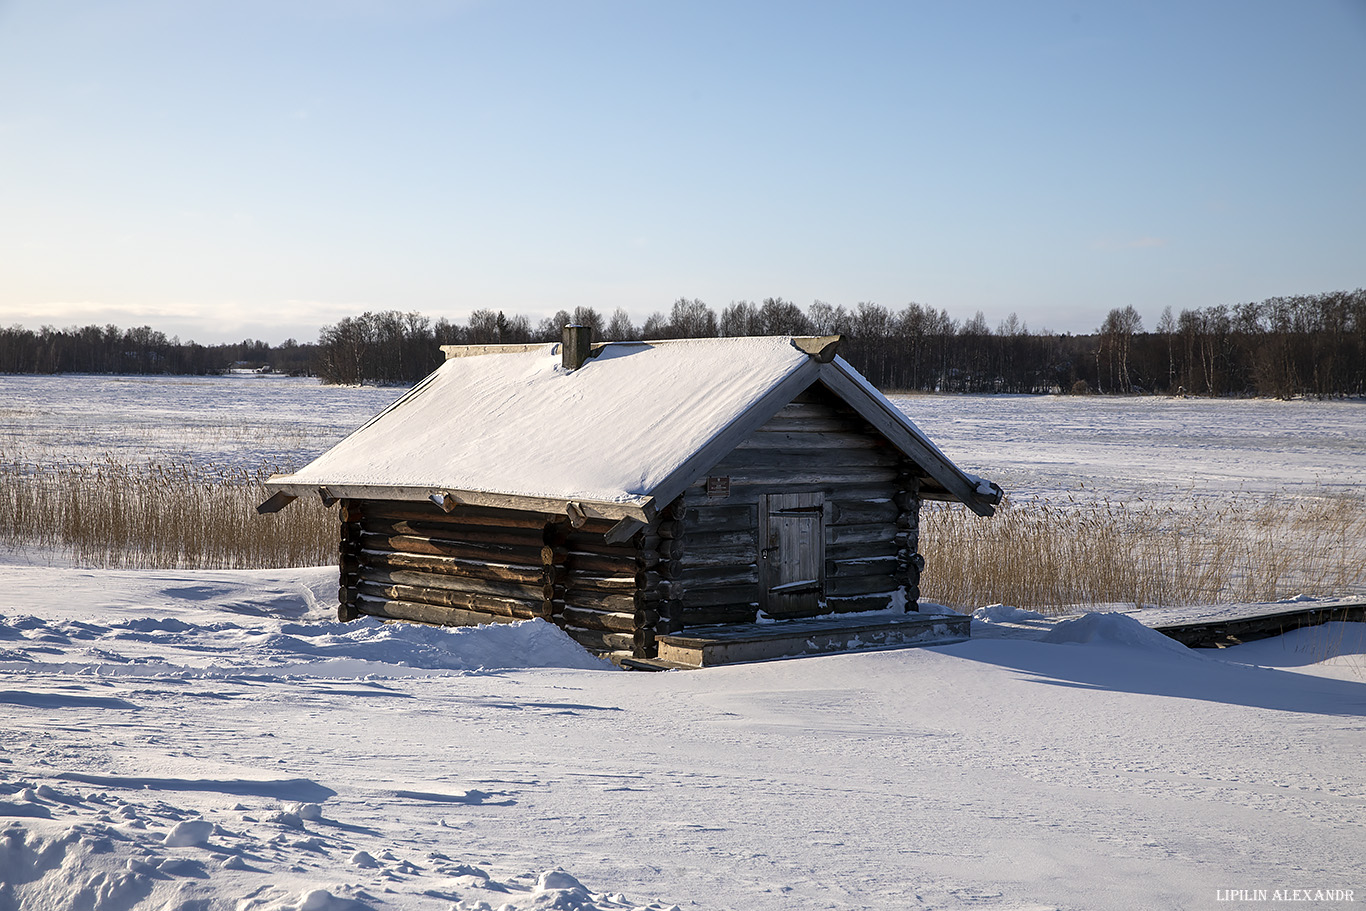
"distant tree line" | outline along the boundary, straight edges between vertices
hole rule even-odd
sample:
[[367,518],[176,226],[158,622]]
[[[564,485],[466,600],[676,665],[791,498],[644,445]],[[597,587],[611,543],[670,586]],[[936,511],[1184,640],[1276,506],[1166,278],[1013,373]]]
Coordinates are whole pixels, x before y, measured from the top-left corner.
[[779,297],[733,302],[717,311],[699,299],[678,298],[667,313],[653,313],[638,327],[622,308],[607,316],[589,307],[561,311],[534,324],[525,316],[476,309],[464,324],[398,311],[367,312],[322,328],[317,344],[246,342],[211,346],[180,342],[148,328],[120,330],[113,326],[58,330],[0,329],[0,373],[212,373],[238,363],[267,365],[277,372],[315,374],[329,384],[405,384],[417,381],[442,363],[441,345],[553,342],[567,322],[591,326],[597,339],[624,340],[767,335],[843,335],[842,355],[881,389],[975,393],[1082,393],[1298,396],[1366,395],[1366,288],[1180,311],[1164,310],[1155,329],[1147,331],[1133,306],[1112,309],[1092,334],[1033,332],[1013,313],[993,329],[980,312],[962,323],[933,307],[912,302],[896,311],[872,302],[850,308],[818,301],[805,308]]
[[72,373],[202,375],[220,373],[237,366],[257,368],[267,367],[274,372],[311,375],[317,346],[289,340],[277,346],[250,339],[238,343],[207,345],[181,341],[149,327],[121,329],[113,325],[58,329],[46,325],[36,332],[19,326],[0,328],[0,373],[39,374]]
[[637,327],[622,308],[607,316],[590,307],[561,311],[533,326],[527,318],[488,310],[475,310],[466,326],[395,311],[364,314],[322,329],[315,371],[326,383],[414,382],[441,364],[438,345],[557,342],[566,323],[592,326],[596,339],[623,340],[770,335],[844,335],[840,354],[881,389],[975,393],[1181,393],[1194,395],[1329,396],[1366,394],[1366,288],[1354,291],[1272,298],[1261,302],[1163,313],[1155,330],[1147,333],[1134,307],[1112,309],[1093,334],[1032,333],[1013,313],[993,329],[980,312],[961,324],[944,311],[913,302],[896,311],[870,302],[849,309],[817,300],[806,309],[781,298],[734,302],[717,312],[699,299],[678,298],[668,314],[656,312]]

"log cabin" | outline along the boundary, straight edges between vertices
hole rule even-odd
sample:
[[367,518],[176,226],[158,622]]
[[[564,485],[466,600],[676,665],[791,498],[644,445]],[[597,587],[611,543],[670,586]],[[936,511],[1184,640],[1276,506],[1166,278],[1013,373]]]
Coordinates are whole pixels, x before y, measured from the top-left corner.
[[1002,499],[1001,487],[960,470],[901,412],[836,353],[840,337],[721,338],[593,343],[588,328],[567,327],[559,344],[446,346],[443,366],[309,465],[266,482],[272,495],[259,510],[272,513],[303,494],[340,504],[340,620],[373,617],[453,626],[542,618],[556,623],[588,650],[629,666],[671,662],[662,644],[702,632],[763,628],[771,633],[804,618],[917,612],[923,559],[919,553],[919,511],[925,500],[955,501],[986,517]]

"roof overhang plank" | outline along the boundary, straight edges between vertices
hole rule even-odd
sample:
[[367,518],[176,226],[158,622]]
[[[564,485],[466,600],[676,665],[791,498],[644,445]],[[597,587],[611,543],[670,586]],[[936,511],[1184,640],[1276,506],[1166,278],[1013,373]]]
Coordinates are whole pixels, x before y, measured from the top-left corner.
[[[441,488],[342,484],[327,485],[327,493],[336,499],[357,500],[385,500],[405,502],[428,502],[510,509],[554,515],[569,515],[571,507],[585,518],[617,521],[630,518],[646,524],[654,517],[653,504],[649,498],[618,502],[576,498],[572,500]],[[288,476],[277,476],[265,481],[265,488],[275,492],[267,503],[282,495],[292,498],[317,491],[316,485],[293,483]]]

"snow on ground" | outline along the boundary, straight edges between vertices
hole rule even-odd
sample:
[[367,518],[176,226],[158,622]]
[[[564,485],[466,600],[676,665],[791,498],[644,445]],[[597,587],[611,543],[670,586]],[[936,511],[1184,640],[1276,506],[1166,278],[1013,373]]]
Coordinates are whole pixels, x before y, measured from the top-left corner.
[[1060,620],[987,610],[968,643],[661,674],[624,673],[594,660],[545,622],[462,630],[330,621],[331,570],[112,572],[10,565],[0,610],[0,908],[442,909],[799,908],[1119,909],[1216,907],[1219,890],[1284,887],[1366,891],[1359,835],[1366,822],[1366,682],[1361,624],[1340,624],[1218,652],[1190,652],[1118,612]]
[[[31,551],[0,570],[0,909],[309,911],[523,909],[1162,909],[1227,907],[1238,890],[1311,890],[1306,908],[1354,907],[1366,898],[1361,832],[1366,821],[1366,624],[1333,624],[1214,652],[1176,649],[1112,605],[1097,616],[1042,617],[1001,604],[980,610],[967,643],[665,674],[624,673],[601,664],[543,622],[465,630],[332,622],[335,570],[108,572],[53,566]],[[908,396],[897,402],[962,467],[997,479],[1016,497],[1101,494],[1162,499],[1348,489],[1366,470],[1366,409],[1361,402],[1211,402],[1207,400]],[[348,389],[278,378],[0,377],[0,450],[40,459],[191,458],[232,465],[301,464],[397,397],[402,390]]]

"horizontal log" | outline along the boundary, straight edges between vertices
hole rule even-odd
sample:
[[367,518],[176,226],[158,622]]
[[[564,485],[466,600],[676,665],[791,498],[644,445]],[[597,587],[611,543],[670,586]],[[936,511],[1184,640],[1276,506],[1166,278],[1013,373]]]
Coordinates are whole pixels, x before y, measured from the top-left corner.
[[835,500],[827,504],[830,525],[852,525],[882,523],[895,523],[902,514],[901,508],[889,497],[859,501],[845,500]]
[[358,503],[358,512],[367,519],[407,520],[491,527],[535,529],[543,528],[548,522],[556,521],[561,517],[527,511],[496,509],[488,507],[458,506],[452,513],[446,513],[434,504],[425,501],[419,502],[380,501],[366,500]]
[[547,545],[539,547],[523,547],[491,544],[486,546],[411,535],[393,535],[366,534],[362,536],[362,543],[367,549],[451,557],[457,559],[478,560],[527,566],[564,562],[567,551]]
[[759,584],[755,582],[750,584],[739,584],[715,588],[684,588],[682,600],[686,609],[697,607],[738,603],[758,602],[760,594]]
[[363,531],[367,533],[394,536],[408,535],[481,546],[493,544],[520,547],[540,547],[547,543],[546,528],[501,528],[404,520],[374,519],[363,522]]
[[[730,497],[719,501],[707,499],[703,479],[685,490],[684,497],[689,507],[703,508],[708,502],[723,502],[729,505],[751,505],[757,508],[758,504],[768,493],[785,493],[796,492],[786,484],[742,484],[733,479]],[[802,485],[802,489],[823,492],[827,500],[863,500],[889,498],[895,493],[895,486],[890,481],[873,484],[833,483],[817,483]]]
[[770,449],[793,450],[834,450],[840,452],[862,449],[886,448],[888,444],[878,436],[851,431],[847,432],[834,431],[822,433],[816,433],[771,429],[766,425],[736,446],[741,450],[759,450]]
[[720,550],[730,550],[736,552],[754,551],[757,547],[758,535],[757,527],[743,530],[727,532],[696,532],[689,535],[686,551],[713,552]]
[[636,607],[635,594],[609,594],[568,588],[564,593],[564,602],[566,606],[573,605],[577,607],[605,611],[609,611],[625,613],[633,613]]
[[385,618],[448,626],[472,626],[494,623],[519,622],[520,618],[428,604],[362,596],[354,606],[358,613]]
[[758,559],[756,550],[752,547],[746,551],[730,550],[700,551],[687,553],[679,562],[682,572],[675,575],[679,578],[686,578],[688,573],[695,569],[716,569],[754,565]]
[[795,464],[789,468],[768,468],[764,467],[744,468],[737,467],[729,472],[732,492],[738,487],[753,486],[786,489],[796,487],[824,488],[842,485],[859,486],[891,485],[896,477],[896,469],[890,466],[844,466],[827,471],[813,469],[803,464]]
[[757,511],[754,505],[729,505],[728,500],[716,500],[712,503],[728,505],[694,505],[686,510],[682,521],[689,535],[703,535],[713,532],[729,532],[742,531],[755,528],[757,524]]
[[904,562],[900,555],[880,557],[826,561],[826,578],[848,577],[871,575],[893,575],[902,567]]
[[630,556],[593,554],[571,551],[566,555],[565,563],[571,578],[581,575],[594,577],[633,576],[639,567],[634,555]]
[[701,588],[740,584],[757,584],[759,571],[756,563],[742,564],[738,562],[714,567],[684,566],[678,578],[686,588]]
[[737,449],[728,454],[708,474],[713,475],[730,474],[733,483],[736,475],[756,472],[785,473],[841,473],[853,468],[883,468],[895,472],[899,471],[898,453],[889,448],[836,449],[830,448],[814,449],[757,448],[753,449]]
[[756,433],[785,433],[805,435],[838,434],[861,435],[862,428],[855,420],[829,415],[807,415],[785,414],[780,412],[764,424]]
[[899,532],[894,523],[886,522],[871,524],[830,526],[827,530],[827,544],[867,544],[887,542],[895,540]]
[[825,592],[827,597],[841,597],[880,594],[889,599],[899,585],[898,581],[889,574],[830,578],[825,581]]
[[560,615],[563,623],[570,626],[600,631],[633,633],[636,627],[634,613],[626,614],[614,612],[594,610],[566,604]]
[[635,643],[633,634],[596,630],[574,625],[565,625],[565,632],[582,646],[597,654],[616,652],[633,652]]
[[357,589],[359,596],[403,601],[464,610],[506,618],[521,619],[547,618],[551,617],[553,601],[540,602],[505,599],[474,593],[449,591],[416,586],[383,583],[371,580],[362,580]]
[[891,606],[892,594],[886,594],[865,595],[849,597],[826,597],[825,606],[827,612],[836,613],[859,612],[885,610]]
[[384,584],[399,584],[428,589],[459,593],[464,593],[536,604],[555,596],[557,587],[550,584],[525,585],[487,581],[408,570],[394,570],[368,566],[362,570],[361,579]]
[[616,556],[625,559],[633,558],[637,550],[631,543],[608,544],[601,535],[596,536],[576,534],[570,534],[566,540],[564,545],[569,552],[584,553],[606,556]]
[[697,607],[685,606],[680,614],[684,625],[688,628],[701,625],[737,623],[750,623],[755,621],[758,608],[757,603],[742,604],[737,603],[726,605],[713,605]]
[[[420,555],[387,551],[365,550],[365,562],[373,566],[394,569],[409,569],[459,577],[532,585],[544,584],[546,569],[542,566],[514,565],[427,555]],[[563,583],[566,573],[564,565],[553,566],[554,572],[550,581]]]
[[900,549],[895,541],[886,542],[846,544],[842,543],[826,544],[825,555],[827,561],[865,560],[890,557],[895,558]]
[[633,593],[648,576],[658,574],[649,574],[645,571],[639,571],[634,574],[604,575],[592,575],[582,572],[575,573],[566,581],[575,589],[608,593]]

